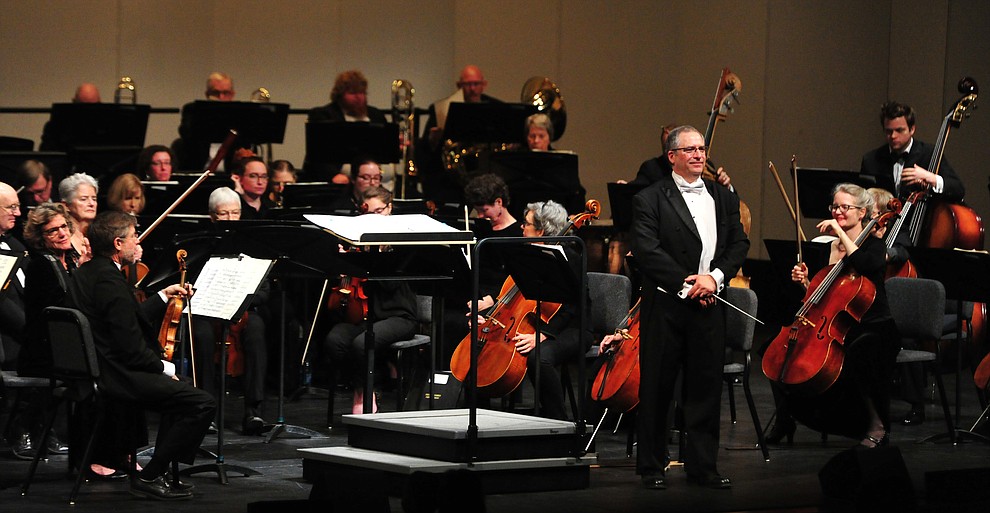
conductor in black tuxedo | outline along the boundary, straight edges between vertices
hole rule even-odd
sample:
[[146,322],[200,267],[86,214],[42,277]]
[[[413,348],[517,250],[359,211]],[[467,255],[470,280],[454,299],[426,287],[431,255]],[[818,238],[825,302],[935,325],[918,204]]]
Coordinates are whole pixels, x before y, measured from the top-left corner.
[[133,216],[115,211],[109,211],[98,215],[89,228],[88,236],[94,256],[75,273],[74,279],[78,295],[77,305],[90,321],[100,367],[99,386],[112,398],[133,403],[162,414],[154,455],[137,477],[131,480],[130,492],[138,496],[157,499],[181,499],[191,497],[191,492],[180,483],[171,484],[164,477],[172,461],[191,463],[214,415],[216,404],[209,394],[177,379],[174,364],[164,360],[155,336],[164,313],[167,296],[187,295],[189,288],[172,285],[139,304],[133,296],[121,271],[121,266],[133,263],[139,247]]
[[938,175],[924,168],[931,162],[933,154],[932,146],[914,138],[916,123],[915,113],[911,107],[891,100],[881,107],[880,120],[886,139],[886,144],[865,154],[862,159],[860,173],[877,177],[877,185],[889,191],[900,198],[907,198],[911,193],[927,186],[929,191],[948,201],[957,201],[962,199],[965,194],[965,187],[946,159],[942,158]]
[[723,489],[732,487],[730,480],[718,473],[716,462],[720,427],[721,383],[725,336],[724,307],[712,296],[721,292],[729,277],[734,276],[746,257],[749,241],[740,222],[738,197],[726,188],[701,178],[707,161],[703,135],[694,127],[682,126],[672,130],[665,147],[673,171],[634,197],[631,245],[643,278],[642,307],[640,403],[637,422],[637,471],[647,489],[665,489],[664,467],[667,418],[678,370],[683,368],[683,406],[687,445],[683,458],[689,481],[705,487]]

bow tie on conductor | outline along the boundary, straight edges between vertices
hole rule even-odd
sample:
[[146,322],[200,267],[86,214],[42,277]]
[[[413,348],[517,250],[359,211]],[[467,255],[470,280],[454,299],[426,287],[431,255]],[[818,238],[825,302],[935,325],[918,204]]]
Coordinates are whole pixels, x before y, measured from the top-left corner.
[[692,184],[682,185],[677,185],[682,193],[690,193],[701,194],[704,189],[704,182],[700,180]]

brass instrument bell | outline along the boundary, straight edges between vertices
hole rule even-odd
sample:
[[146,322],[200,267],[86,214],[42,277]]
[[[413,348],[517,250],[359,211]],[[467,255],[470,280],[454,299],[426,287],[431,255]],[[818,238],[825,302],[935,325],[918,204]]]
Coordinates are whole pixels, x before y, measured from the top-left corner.
[[131,77],[127,76],[122,76],[114,92],[114,103],[120,104],[126,95],[132,105],[137,103],[136,85]]
[[533,76],[524,83],[521,94],[521,102],[523,103],[535,105],[540,113],[547,114],[553,124],[554,130],[553,141],[557,141],[563,134],[566,128],[566,110],[563,98],[559,88],[552,80],[546,77]]

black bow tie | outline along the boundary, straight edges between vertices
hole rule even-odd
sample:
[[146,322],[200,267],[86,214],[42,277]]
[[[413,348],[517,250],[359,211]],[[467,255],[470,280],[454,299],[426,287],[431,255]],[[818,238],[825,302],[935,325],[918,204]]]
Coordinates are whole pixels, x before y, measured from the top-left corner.
[[908,152],[891,152],[890,155],[892,161],[896,162],[901,161],[907,161],[909,154]]

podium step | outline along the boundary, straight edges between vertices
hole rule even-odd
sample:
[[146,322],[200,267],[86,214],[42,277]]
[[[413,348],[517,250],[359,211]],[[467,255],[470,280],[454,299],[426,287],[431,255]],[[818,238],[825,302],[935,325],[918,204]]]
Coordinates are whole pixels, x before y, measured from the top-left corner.
[[[351,447],[454,463],[466,463],[470,460],[467,442],[469,414],[466,409],[382,413],[373,415],[345,415],[342,420],[348,427],[348,443]],[[573,458],[581,456],[582,440],[575,423],[510,413],[478,409],[477,414],[478,436],[474,462],[552,458]]]
[[375,487],[388,495],[401,496],[407,488],[407,484],[414,474],[418,474],[418,482],[431,480],[438,482],[462,470],[469,473],[485,494],[584,489],[589,486],[590,466],[598,462],[594,453],[580,458],[569,457],[487,461],[473,464],[444,461],[353,447],[299,448],[303,461],[303,478],[314,484],[317,496],[334,497],[346,496],[353,490],[366,488],[362,483],[374,482],[380,484]]

